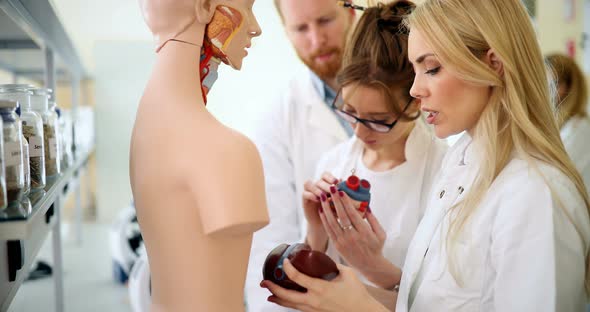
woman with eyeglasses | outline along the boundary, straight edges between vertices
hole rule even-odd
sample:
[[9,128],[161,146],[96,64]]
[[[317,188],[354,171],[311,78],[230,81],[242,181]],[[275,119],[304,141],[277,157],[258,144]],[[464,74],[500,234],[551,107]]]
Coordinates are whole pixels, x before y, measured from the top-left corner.
[[[582,179],[569,157],[561,141],[550,94],[546,68],[532,23],[521,0],[474,1],[470,0],[423,0],[406,19],[409,26],[408,55],[416,73],[411,92],[434,123],[436,135],[441,138],[465,132],[446,154],[426,211],[409,247],[398,292],[383,303],[396,304],[388,308],[397,312],[448,311],[456,312],[584,311],[590,290],[590,201]],[[287,291],[267,281],[261,284],[274,294],[270,301],[304,311],[385,311],[355,278],[350,269],[341,266],[341,275],[329,282],[304,276],[285,260],[284,269],[289,278],[308,290],[305,294]],[[352,211],[346,197],[336,197],[334,203],[340,211]],[[346,222],[347,214],[338,214]]]
[[[303,197],[305,213],[308,222],[307,241],[314,250],[326,251],[335,261],[352,266],[364,277],[364,282],[380,288],[391,289],[400,282],[400,269],[403,265],[408,246],[424,212],[427,196],[431,192],[432,182],[446,150],[446,144],[437,140],[420,117],[419,103],[411,97],[409,92],[414,78],[414,72],[407,58],[407,47],[408,33],[400,27],[404,16],[415,6],[406,0],[366,9],[347,47],[343,67],[337,78],[341,87],[332,106],[338,116],[352,125],[355,135],[326,154],[319,162],[316,170],[318,182],[306,182]],[[319,211],[322,202],[327,200],[328,195],[339,196],[335,191],[337,179],[344,180],[353,173],[357,177],[371,182],[371,199],[365,222],[356,227],[350,223],[338,223],[336,215],[329,211],[324,211],[324,216],[330,214],[330,218],[321,218]]]

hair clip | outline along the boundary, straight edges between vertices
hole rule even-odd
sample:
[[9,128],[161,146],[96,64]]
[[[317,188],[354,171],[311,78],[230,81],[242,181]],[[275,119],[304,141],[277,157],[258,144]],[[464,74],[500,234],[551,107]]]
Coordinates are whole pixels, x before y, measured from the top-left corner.
[[338,5],[347,8],[355,9],[357,10],[364,11],[366,8],[362,6],[356,5],[346,1],[338,1]]

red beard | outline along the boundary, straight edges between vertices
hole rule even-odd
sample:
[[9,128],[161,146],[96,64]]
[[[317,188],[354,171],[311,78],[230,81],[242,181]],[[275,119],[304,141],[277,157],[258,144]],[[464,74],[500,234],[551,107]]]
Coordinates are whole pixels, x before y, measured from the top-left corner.
[[[318,51],[313,53],[307,58],[303,57],[299,52],[298,55],[302,62],[314,72],[318,77],[324,81],[334,79],[341,67],[342,61],[342,50],[336,47]],[[327,54],[333,54],[329,61],[321,62],[315,59],[321,55],[325,55]]]

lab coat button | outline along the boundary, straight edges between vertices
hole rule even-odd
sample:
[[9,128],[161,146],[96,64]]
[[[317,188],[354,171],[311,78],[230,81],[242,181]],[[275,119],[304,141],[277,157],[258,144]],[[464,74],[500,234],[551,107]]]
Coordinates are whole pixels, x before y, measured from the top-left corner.
[[440,199],[442,199],[443,198],[445,194],[445,190],[442,190],[439,195]]
[[458,190],[460,195],[461,194],[464,192],[464,188],[461,186],[459,186]]

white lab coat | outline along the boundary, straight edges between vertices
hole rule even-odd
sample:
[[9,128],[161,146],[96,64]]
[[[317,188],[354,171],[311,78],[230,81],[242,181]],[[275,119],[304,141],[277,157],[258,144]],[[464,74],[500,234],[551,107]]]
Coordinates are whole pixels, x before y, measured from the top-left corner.
[[574,163],[574,164],[583,177],[588,192],[590,195],[590,119],[587,117],[576,117],[571,118],[565,123],[560,132],[561,137],[567,152]]
[[[351,170],[355,168],[355,175],[367,180],[372,184],[370,205],[372,212],[386,231],[387,236],[384,243],[383,256],[399,268],[403,266],[409,244],[424,213],[433,185],[434,180],[448,147],[444,141],[438,140],[420,118],[408,138],[405,149],[406,161],[391,170],[380,172],[374,172],[366,168],[362,162],[364,144],[358,138],[354,137],[336,147],[321,159],[316,170],[316,179],[320,178],[322,173],[326,171],[341,179],[345,179],[351,174]],[[333,244],[329,244],[327,254],[333,259],[346,265]],[[364,283],[371,284],[366,279],[362,278]]]
[[288,310],[265,300],[271,294],[265,289],[260,288],[259,284],[262,279],[262,270],[265,258],[272,249],[282,243],[293,243],[302,241],[305,216],[302,207],[302,197],[304,181],[313,179],[316,165],[322,154],[349,137],[335,115],[322,99],[312,84],[311,72],[307,69],[298,74],[281,93],[273,110],[260,121],[259,128],[252,138],[259,150],[263,162],[265,177],[267,201],[270,219],[269,225],[254,234],[246,282],[246,298],[248,310],[252,312],[267,311],[286,311]]
[[[396,311],[502,311],[583,311],[586,297],[584,292],[585,256],[588,251],[590,239],[590,222],[587,210],[580,195],[575,189],[571,180],[551,166],[537,163],[544,179],[526,162],[517,156],[513,158],[495,180],[478,206],[455,249],[455,263],[461,275],[463,287],[459,286],[449,273],[445,244],[449,219],[448,209],[469,192],[478,170],[478,165],[486,158],[476,155],[470,136],[466,135],[447,153],[436,188],[426,212],[410,246],[403,271]],[[576,232],[572,219],[581,233]],[[564,204],[560,209],[559,201]],[[566,217],[565,210],[571,218]]]

